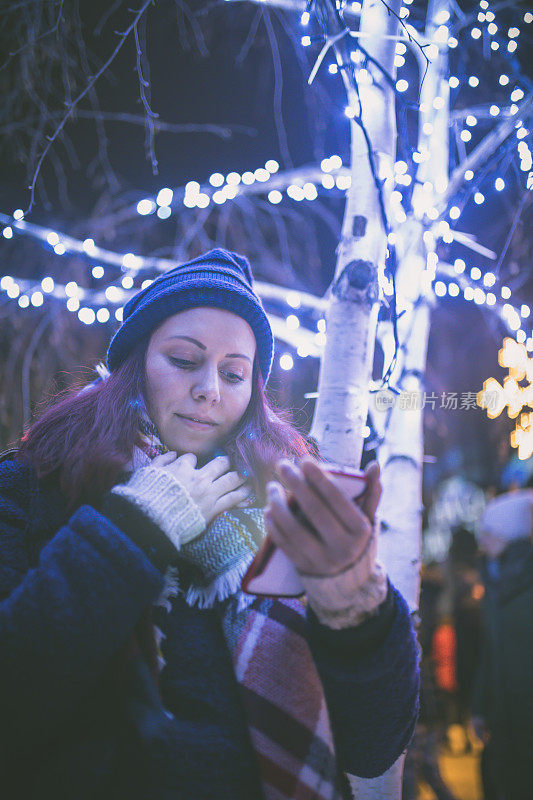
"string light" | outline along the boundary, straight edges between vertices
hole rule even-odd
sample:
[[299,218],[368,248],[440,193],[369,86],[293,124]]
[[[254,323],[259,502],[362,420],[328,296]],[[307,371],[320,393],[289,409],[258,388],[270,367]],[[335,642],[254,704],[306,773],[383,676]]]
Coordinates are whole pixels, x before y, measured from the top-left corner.
[[172,202],[173,198],[173,190],[169,188],[161,188],[156,197],[156,204],[159,206],[170,206]]
[[216,172],[211,175],[209,179],[209,183],[214,187],[219,187],[223,185],[224,183],[224,176],[220,173]]
[[137,213],[143,216],[149,215],[153,213],[156,209],[156,204],[150,199],[146,198],[139,201],[136,207]]
[[[253,171],[248,170],[241,175],[231,172],[225,177],[218,171],[209,177],[209,185],[202,187],[199,182],[190,181],[177,196],[168,186],[160,189],[154,198],[141,198],[135,207],[137,213],[143,217],[157,212],[158,218],[165,219],[171,214],[171,206],[181,200],[186,207],[207,208],[211,202],[221,204],[237,195],[239,186],[249,187],[255,183],[266,184],[279,168],[277,162],[271,161]],[[343,191],[350,186],[352,176],[344,174],[334,174],[342,168],[342,160],[337,164],[333,156],[321,163],[322,174],[314,179],[289,184],[285,190],[288,197],[299,202],[303,200],[313,201],[318,197],[317,184],[327,190],[335,188]],[[441,11],[436,20],[438,27],[435,32],[434,41],[426,51],[430,57],[436,57],[439,51],[436,44],[444,45],[447,41],[450,48],[457,46],[457,40],[450,36],[446,25],[450,16],[448,11]],[[108,321],[110,317],[108,308],[100,308],[95,311],[86,305],[79,309],[79,299],[74,292],[69,300],[78,301],[78,317],[86,324]],[[412,181],[406,162],[397,162],[395,173],[396,182],[401,186],[408,186]],[[435,293],[439,296],[459,296],[459,287],[455,282],[447,285],[442,281],[435,281]],[[473,289],[471,298],[477,303],[495,304],[495,295],[478,287]],[[69,250],[68,236],[63,241],[55,231],[56,235],[48,243],[58,255]],[[26,302],[36,305],[27,295],[20,295],[20,288],[13,283],[8,283],[7,288],[22,308]],[[261,188],[271,204],[279,204],[284,197],[278,183],[275,189]],[[481,2],[480,7],[484,9],[485,19],[488,23],[487,32],[492,35],[497,34],[498,28],[487,10],[489,4]],[[396,67],[404,67],[406,50],[404,42],[396,42]],[[99,252],[92,239],[88,239],[82,244],[85,253],[90,256]],[[458,219],[461,213],[461,204],[450,205],[448,213],[450,220]],[[425,212],[430,219],[438,219],[439,213],[432,199]],[[122,288],[127,290],[133,286],[134,280],[133,275],[124,275],[122,279]],[[516,132],[520,147],[529,131],[521,124]],[[443,96],[437,95],[431,103],[437,111],[444,107],[445,102]],[[400,78],[396,83],[397,92],[404,93],[409,87],[408,81]],[[444,241],[453,241],[449,226],[440,229],[440,235]],[[472,113],[465,117],[465,125],[471,129],[479,122]],[[422,163],[427,157],[427,153],[415,151],[412,158],[414,163]],[[502,191],[506,185],[502,177],[493,178],[495,191]],[[295,315],[288,315],[285,322],[288,327],[298,327],[299,321]],[[401,205],[403,193],[395,191],[398,215],[405,213]],[[516,87],[510,96],[513,102],[522,99],[524,92]],[[357,72],[362,81],[371,79],[370,72],[363,67]],[[531,156],[529,149],[522,148],[519,152],[524,165]],[[93,278],[103,277],[103,266],[92,266]],[[457,77],[451,75],[448,81],[450,88],[459,88],[460,82]],[[436,181],[435,186],[428,189],[432,193],[445,191],[446,186]],[[480,190],[474,193],[474,203],[481,204],[486,199]],[[479,78],[473,75],[468,78],[468,85],[474,88],[479,85]],[[425,135],[431,136],[434,128],[427,120],[423,127]],[[125,254],[136,259],[134,270],[140,269],[145,262],[133,254]],[[7,224],[3,231],[4,239],[13,236],[13,228]],[[481,28],[474,27],[471,32],[473,39],[481,39]],[[489,112],[490,116],[498,116],[500,112],[499,106],[491,105]],[[465,129],[460,135],[463,141],[471,141],[471,132]],[[306,10],[301,17],[302,24],[307,25],[310,20],[310,13]],[[302,37],[302,45],[309,46],[317,37]],[[509,84],[509,76],[502,74],[499,81],[502,86]],[[464,178],[468,181],[474,178],[473,170],[466,170]],[[114,302],[124,302],[125,298],[110,292]],[[509,29],[509,38],[513,39],[518,36],[519,30]],[[490,273],[485,273],[484,286],[490,287]],[[460,258],[454,264],[455,271],[460,274]],[[121,307],[115,310],[115,319],[121,319]],[[402,18],[409,17],[409,10],[404,8],[401,13]],[[471,275],[479,273],[478,280],[481,275],[479,268],[473,267]],[[337,65],[333,64],[329,67],[330,72],[337,72]],[[39,302],[39,293],[34,292],[30,296]],[[362,54],[356,49],[354,62]],[[110,291],[114,288],[120,293],[120,288],[109,286]],[[470,292],[465,291],[465,297],[470,297]],[[350,108],[350,117],[356,113]],[[41,288],[46,292],[44,282]],[[462,261],[463,272],[466,267]]]
[[277,204],[281,202],[283,198],[282,193],[277,190],[271,190],[267,196],[270,203],[275,204]]

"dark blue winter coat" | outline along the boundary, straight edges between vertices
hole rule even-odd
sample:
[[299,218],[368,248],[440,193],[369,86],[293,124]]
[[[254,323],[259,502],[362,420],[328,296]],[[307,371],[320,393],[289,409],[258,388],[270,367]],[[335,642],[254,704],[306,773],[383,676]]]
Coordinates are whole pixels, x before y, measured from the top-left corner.
[[[132,509],[131,516],[115,512],[107,497],[98,508],[84,505],[68,516],[64,499],[54,482],[38,481],[32,468],[11,458],[0,464],[0,796],[10,800],[211,800],[260,800],[262,793],[240,696],[217,610],[195,610],[176,597],[170,613],[156,608],[156,623],[166,635],[164,654],[167,664],[160,678],[161,702],[144,659],[139,654],[116,660],[141,616],[162,591],[165,548],[150,549],[145,538],[150,522]],[[411,738],[417,714],[418,682],[417,648],[405,601],[391,586],[379,614],[356,628],[337,631],[327,629],[308,611],[308,639],[324,686],[341,768],[367,778],[383,773],[399,756]]]

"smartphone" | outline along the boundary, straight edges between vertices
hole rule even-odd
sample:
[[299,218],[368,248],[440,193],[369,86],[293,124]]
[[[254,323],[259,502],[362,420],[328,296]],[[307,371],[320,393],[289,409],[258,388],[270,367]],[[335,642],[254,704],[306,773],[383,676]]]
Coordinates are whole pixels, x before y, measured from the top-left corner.
[[[244,576],[241,585],[243,591],[250,594],[274,597],[299,597],[305,592],[297,571],[290,559],[283,551],[275,545],[267,535]],[[328,462],[320,464],[331,476],[339,487],[349,499],[355,502],[363,495],[367,487],[366,476],[362,471]],[[301,515],[302,521],[307,522],[292,492],[288,492],[287,504],[297,517]]]

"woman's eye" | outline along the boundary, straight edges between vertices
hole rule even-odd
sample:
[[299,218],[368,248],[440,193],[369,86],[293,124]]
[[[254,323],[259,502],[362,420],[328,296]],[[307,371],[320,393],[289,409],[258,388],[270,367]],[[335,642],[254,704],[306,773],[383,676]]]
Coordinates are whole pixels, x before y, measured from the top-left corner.
[[174,364],[178,365],[179,366],[186,366],[191,365],[194,363],[193,362],[172,357],[170,357],[170,361]]
[[[195,365],[194,362],[182,359],[179,359],[174,357],[170,357],[170,361],[177,366],[183,368],[187,369]],[[239,381],[243,381],[244,378],[234,373],[228,372],[223,372],[228,378],[230,382],[235,383]]]

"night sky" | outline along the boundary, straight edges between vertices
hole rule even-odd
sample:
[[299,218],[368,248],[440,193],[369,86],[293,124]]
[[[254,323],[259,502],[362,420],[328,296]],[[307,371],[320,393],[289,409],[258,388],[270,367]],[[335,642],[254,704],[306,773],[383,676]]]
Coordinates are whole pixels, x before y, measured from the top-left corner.
[[[199,2],[180,3],[158,0],[149,11],[146,32],[146,50],[150,71],[151,107],[165,123],[226,125],[234,132],[229,140],[206,132],[157,134],[155,144],[159,175],[155,176],[145,150],[145,133],[142,124],[105,120],[108,159],[119,183],[112,189],[101,162],[94,160],[103,143],[93,119],[75,118],[66,125],[68,143],[58,141],[42,170],[31,220],[82,237],[91,235],[97,222],[102,227],[98,243],[118,251],[133,250],[131,225],[106,230],[104,213],[157,192],[163,186],[177,187],[191,180],[206,181],[213,172],[254,170],[273,157],[284,168],[315,162],[334,153],[348,157],[349,127],[343,112],[345,101],[340,78],[322,69],[313,88],[305,83],[321,45],[302,49],[298,40],[302,33],[295,16],[273,10],[262,18],[262,9],[253,3]],[[73,97],[85,84],[79,34],[85,42],[89,74],[95,74],[117,44],[118,35],[132,20],[131,4],[81,0],[77,24],[75,3],[64,2],[65,21],[57,32],[41,41],[41,53],[29,75],[23,72],[24,57],[14,56],[0,73],[0,87],[8,102],[1,117],[0,210],[8,213],[28,205],[28,185],[43,138],[31,158],[36,115],[42,102],[60,119],[67,89],[59,60],[52,69],[54,51],[64,50],[71,65]],[[495,360],[502,333],[484,310],[447,298],[435,310],[429,349],[428,391],[476,391],[488,375],[502,376]],[[487,423],[481,412],[450,413],[426,414],[427,451],[441,456],[455,445],[461,449],[466,464],[482,481],[493,478],[479,466],[491,461],[497,448],[496,423]],[[489,192],[483,207],[467,206],[461,225],[499,255],[512,225],[524,180],[507,165],[508,192]],[[142,115],[134,43],[131,36],[106,74],[96,83],[99,105],[105,114]],[[452,55],[452,69],[459,75],[479,74],[480,88],[460,87],[457,106],[492,102],[505,104],[509,91],[492,80],[500,62],[480,59],[481,49],[459,47]],[[516,289],[518,300],[532,304],[530,207],[525,209],[502,267],[502,278]],[[318,228],[318,264],[294,263],[298,284],[321,295],[333,277],[336,240],[326,225]],[[3,12],[4,25],[0,38],[4,62],[19,44],[21,19],[19,11]],[[19,269],[36,276],[67,268],[35,246]],[[157,233],[139,241],[139,252],[173,247],[173,220],[158,223]],[[512,68],[532,75],[525,59],[531,48],[531,25],[521,25],[520,46]],[[316,366],[307,366],[290,400],[303,408],[301,392],[314,389]],[[488,270],[489,262],[453,245],[438,252],[445,261],[460,257]],[[502,30],[509,25],[517,8],[528,10],[528,3],[516,3],[500,12]],[[343,199],[340,195],[324,202],[340,226]],[[19,251],[12,242],[1,245],[14,273]],[[398,120],[401,133],[412,129],[414,113],[407,109]],[[425,3],[411,6],[413,19],[423,16]],[[83,113],[92,110],[88,97],[79,106]],[[409,152],[400,141],[398,157],[405,157]],[[49,134],[55,129],[51,121],[42,133]],[[50,13],[58,3],[43,3]],[[312,403],[306,403],[307,415],[312,414]],[[460,3],[464,11],[475,4]],[[494,176],[502,165],[493,164]]]

